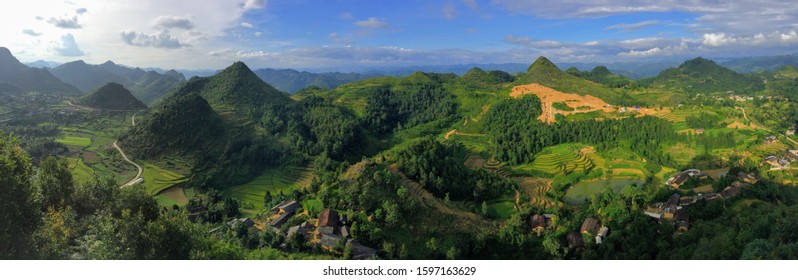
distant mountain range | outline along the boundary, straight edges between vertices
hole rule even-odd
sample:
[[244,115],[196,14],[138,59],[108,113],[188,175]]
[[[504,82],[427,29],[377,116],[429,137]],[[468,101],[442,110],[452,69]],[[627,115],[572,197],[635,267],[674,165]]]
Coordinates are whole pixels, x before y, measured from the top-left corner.
[[20,93],[34,91],[51,94],[71,96],[79,95],[80,91],[72,85],[65,83],[54,76],[46,70],[38,68],[32,68],[23,64],[16,59],[7,48],[0,47],[0,92],[7,93]]
[[54,68],[50,69],[51,73],[63,81],[76,86],[81,92],[88,92],[108,83],[116,83],[124,86],[129,89],[136,98],[147,104],[152,104],[169,92],[185,82],[185,77],[181,74],[173,70],[168,71],[163,74],[153,71],[145,71],[139,68],[130,68],[118,65],[111,61],[98,65],[94,65],[88,64],[81,60],[78,60],[60,65]]

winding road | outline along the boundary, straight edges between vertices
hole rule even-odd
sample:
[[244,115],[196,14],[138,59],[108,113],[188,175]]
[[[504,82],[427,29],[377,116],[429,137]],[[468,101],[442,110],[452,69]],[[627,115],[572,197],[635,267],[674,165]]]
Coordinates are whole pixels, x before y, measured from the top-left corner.
[[[748,118],[744,107],[739,107],[740,110],[742,110],[744,117],[745,120],[752,124],[753,124],[754,128],[757,128],[766,131],[770,133],[774,133],[772,130],[765,128],[762,126],[756,124]],[[786,133],[782,134],[778,134],[778,135],[783,137],[794,144],[798,146],[798,142],[789,137]]]
[[139,165],[129,159],[122,149],[117,144],[118,140],[114,141],[113,145],[122,156],[124,160],[133,165],[137,168],[137,175],[132,179],[120,187],[124,187],[132,185],[137,183],[137,182],[141,177],[143,173],[143,168]]
[[[136,184],[139,180],[143,174],[144,169],[141,166],[129,159],[125,152],[121,148],[118,144],[118,140],[115,140],[112,145],[122,156],[125,161],[133,165],[137,168],[137,175],[126,183],[119,187],[122,188]],[[79,105],[73,104],[70,99],[66,102],[71,106],[77,107],[82,109],[91,110],[105,110],[103,109],[97,109]],[[136,116],[146,110],[139,110],[132,116],[131,123],[132,127],[136,125]],[[106,110],[109,111],[132,111],[130,110]]]

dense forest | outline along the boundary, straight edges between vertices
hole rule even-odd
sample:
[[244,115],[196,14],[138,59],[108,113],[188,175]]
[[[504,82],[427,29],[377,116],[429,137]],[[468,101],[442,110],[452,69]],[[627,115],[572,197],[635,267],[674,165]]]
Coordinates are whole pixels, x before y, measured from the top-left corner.
[[516,164],[521,163],[531,162],[536,154],[546,147],[569,142],[577,142],[594,144],[600,149],[618,146],[628,147],[660,165],[671,163],[671,158],[659,152],[659,143],[673,139],[676,135],[670,122],[659,118],[648,117],[605,120],[601,121],[592,120],[571,122],[559,122],[549,126],[542,123],[535,118],[541,114],[540,101],[535,95],[527,95],[519,99],[508,99],[499,103],[486,115],[482,125],[489,133],[495,145],[494,153],[498,159]]

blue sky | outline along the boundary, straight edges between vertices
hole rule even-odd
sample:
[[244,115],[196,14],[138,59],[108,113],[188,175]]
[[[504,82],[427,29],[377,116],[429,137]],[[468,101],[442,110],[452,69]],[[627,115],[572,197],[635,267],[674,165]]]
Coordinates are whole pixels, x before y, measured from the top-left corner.
[[354,0],[320,1],[220,0],[189,1],[125,0],[86,1],[32,0],[7,3],[12,8],[0,10],[0,46],[8,47],[22,61],[47,60],[63,62],[81,59],[91,63],[101,63],[108,60],[131,66],[189,69],[216,69],[240,60],[255,68],[339,68],[486,63],[530,63],[540,55],[561,62],[601,62],[684,59],[697,56],[716,57],[758,56],[794,53],[798,43],[798,6],[789,1],[646,0],[549,1],[525,0],[358,1]]

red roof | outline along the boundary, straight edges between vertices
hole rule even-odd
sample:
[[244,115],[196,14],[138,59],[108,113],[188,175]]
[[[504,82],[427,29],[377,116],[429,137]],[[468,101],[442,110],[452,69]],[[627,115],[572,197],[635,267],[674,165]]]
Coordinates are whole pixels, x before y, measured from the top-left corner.
[[338,225],[339,217],[337,211],[329,209],[326,209],[319,213],[319,218],[317,223],[317,227],[325,227],[330,226],[334,227]]

